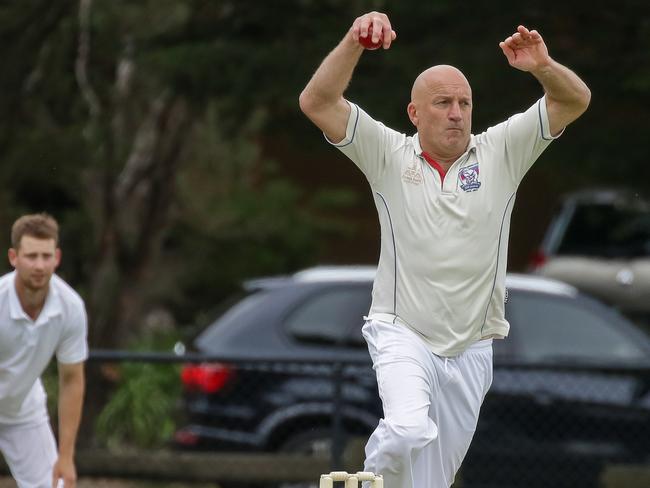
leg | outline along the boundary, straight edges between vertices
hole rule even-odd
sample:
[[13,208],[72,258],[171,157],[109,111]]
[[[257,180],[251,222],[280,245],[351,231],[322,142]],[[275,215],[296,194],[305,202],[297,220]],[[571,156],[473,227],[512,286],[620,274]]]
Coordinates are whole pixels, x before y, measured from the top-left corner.
[[57,457],[56,442],[48,421],[39,424],[24,426],[6,426],[0,427],[0,448],[10,469],[11,473],[19,488],[51,488],[53,467]]
[[431,391],[438,388],[438,379],[435,373],[429,366],[431,354],[419,338],[410,331],[400,326],[376,321],[371,321],[364,328],[364,332],[374,364],[384,411],[384,417],[370,438],[366,447],[366,459],[364,470],[382,474],[384,478],[384,485],[393,488],[408,488],[423,486],[430,488],[438,488],[438,484],[424,483],[414,478],[413,468],[421,452],[438,437],[438,427],[429,414],[431,406]]
[[450,379],[443,387],[436,405],[437,410],[433,414],[439,426],[439,437],[432,444],[431,449],[440,461],[423,468],[443,472],[446,487],[451,486],[471,443],[477,425],[480,407],[492,381],[492,352],[491,341],[479,341],[455,358],[442,359],[444,368]]
[[491,342],[480,341],[456,358],[441,358],[431,353],[416,335],[395,325],[373,322],[363,328],[377,374],[385,417],[371,436],[366,447],[365,470],[384,475],[385,486],[400,488],[447,488],[451,485],[471,442],[477,423],[480,406],[492,380],[492,353]]

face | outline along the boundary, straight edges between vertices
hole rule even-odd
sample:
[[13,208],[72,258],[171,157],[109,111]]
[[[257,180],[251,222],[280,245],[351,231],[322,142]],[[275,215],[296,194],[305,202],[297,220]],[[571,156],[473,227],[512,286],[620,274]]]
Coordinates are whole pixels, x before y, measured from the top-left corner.
[[469,84],[461,72],[450,66],[436,66],[422,73],[414,84],[412,92],[412,100],[408,107],[409,116],[412,122],[417,128],[422,148],[434,158],[451,159],[459,157],[466,149],[469,143],[471,130],[472,104],[472,96]]
[[61,255],[60,249],[57,248],[54,239],[40,239],[25,235],[21,239],[18,249],[11,248],[8,253],[10,263],[17,271],[18,286],[22,287],[30,291],[36,291],[47,289],[52,275],[55,271],[59,264]]

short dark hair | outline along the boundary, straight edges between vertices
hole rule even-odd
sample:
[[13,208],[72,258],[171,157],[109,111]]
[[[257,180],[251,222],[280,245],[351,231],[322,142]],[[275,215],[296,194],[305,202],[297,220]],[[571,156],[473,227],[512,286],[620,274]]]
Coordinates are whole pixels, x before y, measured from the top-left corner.
[[58,245],[59,229],[58,223],[53,217],[46,213],[23,215],[15,221],[12,227],[11,238],[11,244],[14,249],[18,249],[20,245],[23,236],[27,235],[39,239],[54,239],[56,245]]

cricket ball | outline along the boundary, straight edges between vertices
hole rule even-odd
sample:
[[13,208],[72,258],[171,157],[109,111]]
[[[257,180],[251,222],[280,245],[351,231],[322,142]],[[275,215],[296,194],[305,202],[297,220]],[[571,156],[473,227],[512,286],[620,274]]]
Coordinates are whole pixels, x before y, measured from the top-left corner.
[[375,50],[379,48],[383,45],[383,40],[381,37],[375,44],[372,40],[372,36],[373,30],[372,25],[371,25],[368,30],[367,36],[363,37],[360,36],[359,39],[360,44],[366,49],[371,50]]

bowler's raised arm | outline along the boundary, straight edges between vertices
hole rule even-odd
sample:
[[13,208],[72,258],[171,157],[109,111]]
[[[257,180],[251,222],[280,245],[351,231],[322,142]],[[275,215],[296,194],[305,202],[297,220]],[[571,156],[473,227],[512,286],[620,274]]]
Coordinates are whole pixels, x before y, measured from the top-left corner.
[[300,95],[300,108],[314,124],[319,127],[332,142],[338,142],[344,138],[349,115],[350,108],[343,95],[352,77],[353,72],[364,50],[359,39],[367,36],[372,25],[372,32],[371,37],[373,42],[383,41],[382,48],[389,49],[396,35],[387,16],[378,12],[371,12],[357,18],[335,49],[328,54],[314,74]]
[[566,126],[578,118],[588,107],[591,96],[591,92],[585,83],[572,71],[551,58],[546,45],[541,35],[535,30],[530,30],[521,24],[514,33],[499,44],[510,65],[523,71],[530,72],[541,83],[546,95],[546,102],[551,134],[556,135],[562,131]]

